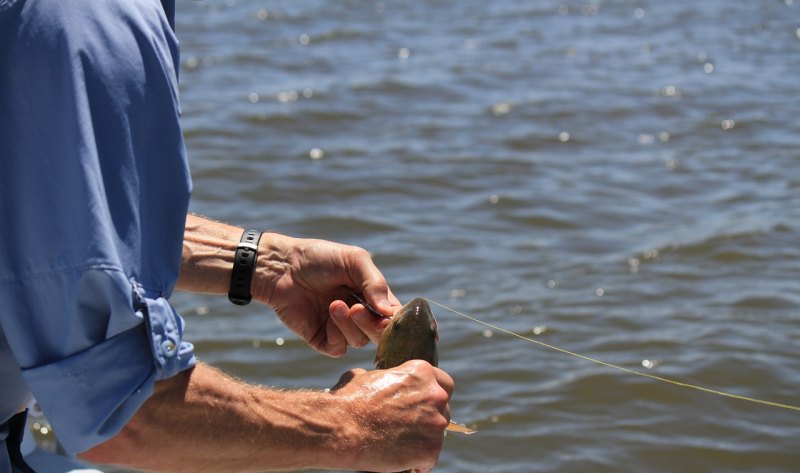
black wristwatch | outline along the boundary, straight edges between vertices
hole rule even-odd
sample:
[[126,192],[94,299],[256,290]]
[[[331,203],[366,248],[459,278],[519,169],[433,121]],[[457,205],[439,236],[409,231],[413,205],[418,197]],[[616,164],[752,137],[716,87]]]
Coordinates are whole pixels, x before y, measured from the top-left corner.
[[257,230],[246,230],[237,245],[234,260],[228,297],[233,304],[240,305],[246,305],[252,300],[251,291],[252,276],[255,268],[258,246],[262,232]]

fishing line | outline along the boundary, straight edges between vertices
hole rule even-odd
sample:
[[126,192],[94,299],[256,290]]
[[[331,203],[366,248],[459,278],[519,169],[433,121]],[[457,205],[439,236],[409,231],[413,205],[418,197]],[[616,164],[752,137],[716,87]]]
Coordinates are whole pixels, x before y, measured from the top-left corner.
[[428,301],[460,316],[498,331],[544,347],[553,350],[597,364],[624,372],[630,374],[647,378],[677,386],[696,390],[743,401],[765,405],[773,407],[791,410],[800,412],[800,406],[786,404],[740,395],[696,385],[671,379],[646,373],[607,362],[577,353],[533,339],[512,331],[484,321],[471,316],[431,299],[427,299]]

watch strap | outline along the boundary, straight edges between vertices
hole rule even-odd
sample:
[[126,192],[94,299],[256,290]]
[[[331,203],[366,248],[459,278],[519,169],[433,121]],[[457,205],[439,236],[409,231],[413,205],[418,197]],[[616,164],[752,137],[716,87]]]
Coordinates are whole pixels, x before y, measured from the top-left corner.
[[237,305],[246,305],[252,300],[251,291],[252,278],[255,267],[258,247],[262,232],[257,230],[245,230],[236,247],[231,277],[230,287],[228,295],[230,302]]

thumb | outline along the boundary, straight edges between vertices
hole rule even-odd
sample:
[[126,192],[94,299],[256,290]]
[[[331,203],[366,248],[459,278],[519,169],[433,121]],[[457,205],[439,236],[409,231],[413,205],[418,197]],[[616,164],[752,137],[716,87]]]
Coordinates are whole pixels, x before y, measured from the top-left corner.
[[359,368],[355,368],[348,371],[343,374],[335,385],[331,388],[331,392],[334,392],[340,389],[349,383],[353,379],[358,376],[366,373],[366,370]]
[[382,314],[386,316],[393,316],[392,305],[399,305],[399,301],[394,296],[389,289],[388,285],[383,275],[374,263],[368,253],[364,250],[356,252],[353,256],[354,261],[351,267],[351,279],[356,287],[360,287],[363,294],[367,302],[375,308]]
[[[399,305],[399,302],[390,291],[386,282],[382,280],[383,281],[370,284],[364,287],[363,292],[367,302],[369,303],[385,316],[391,316],[395,314],[392,308],[393,305]],[[394,304],[391,301],[394,300]]]

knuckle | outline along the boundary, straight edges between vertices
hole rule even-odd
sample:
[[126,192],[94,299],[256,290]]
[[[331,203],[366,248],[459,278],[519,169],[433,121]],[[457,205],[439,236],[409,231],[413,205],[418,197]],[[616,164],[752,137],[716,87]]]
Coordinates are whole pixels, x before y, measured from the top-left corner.
[[440,435],[445,431],[449,424],[449,420],[444,416],[438,416],[438,417],[434,423],[434,426],[436,430]]
[[358,246],[349,246],[349,249],[353,256],[357,258],[371,258],[370,254],[367,250],[362,247]]
[[442,389],[435,389],[430,394],[430,402],[438,408],[443,408],[448,404],[449,398],[446,392]]
[[421,371],[423,372],[427,370],[432,367],[429,362],[422,360],[418,359],[414,359],[406,362],[407,367],[413,370],[417,371]]

